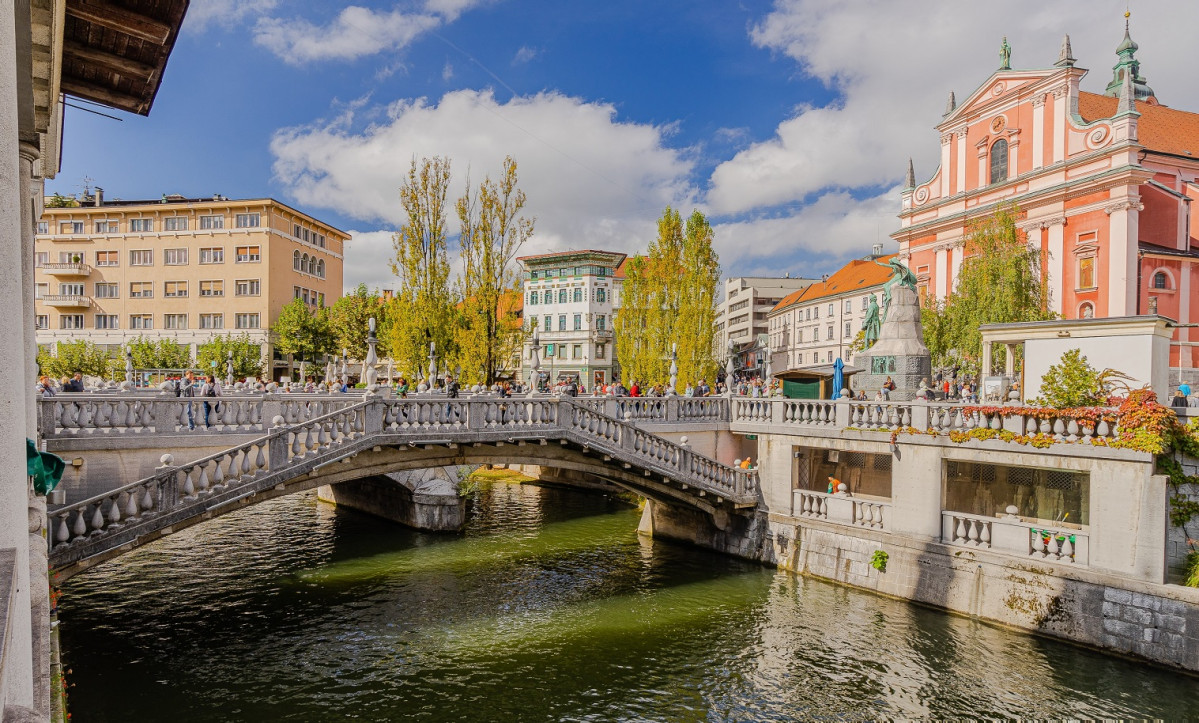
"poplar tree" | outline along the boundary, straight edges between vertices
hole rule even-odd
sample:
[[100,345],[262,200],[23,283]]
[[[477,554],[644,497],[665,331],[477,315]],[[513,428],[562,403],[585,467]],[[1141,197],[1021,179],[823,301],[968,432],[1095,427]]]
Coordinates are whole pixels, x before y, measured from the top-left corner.
[[450,270],[447,254],[446,218],[446,200],[450,177],[450,162],[445,157],[423,158],[419,164],[413,157],[407,178],[400,187],[400,198],[407,220],[393,237],[395,253],[392,269],[399,279],[397,303],[393,305],[396,315],[391,320],[388,340],[392,354],[404,370],[414,371],[419,379],[427,368],[429,341],[434,342],[438,359],[455,358],[454,334],[455,300],[449,282]]
[[535,220],[522,215],[527,196],[518,187],[517,162],[509,155],[504,161],[501,179],[497,184],[487,176],[473,193],[468,179],[466,191],[455,205],[461,228],[460,244],[463,263],[462,290],[462,323],[458,328],[457,340],[458,358],[468,382],[494,383],[500,370],[511,358],[514,349],[520,348],[524,335],[519,323],[512,323],[514,306],[513,294],[520,295],[520,276],[514,260],[520,248],[533,233]]
[[[999,206],[993,214],[970,224],[964,250],[966,256],[960,266],[954,291],[941,303],[927,299],[922,312],[925,341],[936,365],[959,361],[975,368],[980,363],[982,340],[979,328],[982,324],[1039,321],[1053,318],[1054,314],[1048,310],[1048,287],[1041,269],[1040,250],[1029,247],[1025,236],[1015,225],[1020,211],[1016,205],[1007,204]],[[992,370],[979,370],[985,376]]]
[[713,354],[716,329],[716,297],[720,276],[719,259],[713,248],[714,232],[706,218],[697,210],[686,221],[682,252],[683,271],[678,310],[674,331],[678,346],[679,384],[694,383],[702,378],[714,383],[718,365]]

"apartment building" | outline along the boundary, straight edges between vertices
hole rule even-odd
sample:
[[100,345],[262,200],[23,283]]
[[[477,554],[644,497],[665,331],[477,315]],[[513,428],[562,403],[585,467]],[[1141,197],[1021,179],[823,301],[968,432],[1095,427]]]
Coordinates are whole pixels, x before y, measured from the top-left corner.
[[270,330],[282,307],[298,297],[315,307],[332,304],[343,293],[342,262],[348,234],[273,199],[232,200],[218,195],[205,199],[165,196],[156,201],[106,201],[100,188],[93,194],[86,194],[78,207],[46,208],[38,224],[35,245],[35,320],[38,345],[83,339],[115,349],[134,337],[167,338],[190,347],[194,359],[196,347],[216,335],[245,334],[261,345],[265,369],[275,378],[289,367],[288,361],[273,352]]
[[[537,330],[540,343],[541,370],[551,383],[571,377],[592,389],[593,385],[610,383],[619,376],[619,364],[615,358],[612,320],[619,306],[625,254],[598,250],[584,250],[553,253],[519,258],[525,269],[523,314],[528,326]],[[522,355],[521,378],[528,381],[533,347],[530,339],[525,343]]]
[[826,396],[820,390],[820,382],[832,377],[832,365],[838,357],[847,364],[852,364],[851,347],[862,328],[871,296],[881,305],[883,284],[890,278],[892,271],[885,264],[896,255],[881,255],[881,244],[875,246],[874,253],[862,259],[853,260],[831,275],[785,297],[768,314],[769,345],[771,350],[774,375],[784,380],[784,392],[790,396]]
[[781,277],[734,277],[726,279],[723,301],[718,304],[714,356],[723,366],[731,353],[736,355],[734,365],[738,373],[759,376],[764,358],[764,348],[758,341],[767,334],[767,315],[783,298],[812,284],[812,279]]

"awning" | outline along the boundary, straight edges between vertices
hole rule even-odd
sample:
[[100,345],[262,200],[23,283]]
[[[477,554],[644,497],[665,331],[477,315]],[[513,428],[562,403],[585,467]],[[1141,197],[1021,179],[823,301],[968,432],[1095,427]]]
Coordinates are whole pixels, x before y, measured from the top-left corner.
[[[832,378],[834,372],[833,363],[785,370],[774,374],[775,378],[788,379],[805,379]],[[853,374],[866,372],[866,369],[845,364],[842,371],[847,377]]]

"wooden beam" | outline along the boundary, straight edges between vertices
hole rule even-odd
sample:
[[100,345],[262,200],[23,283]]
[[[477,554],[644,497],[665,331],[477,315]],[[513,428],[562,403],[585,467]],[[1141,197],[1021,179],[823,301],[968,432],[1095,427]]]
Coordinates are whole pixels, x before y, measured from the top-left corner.
[[148,82],[157,71],[156,67],[85,45],[75,40],[67,39],[64,42],[64,55],[68,58],[73,57],[88,63],[93,63],[118,72],[125,76],[131,76],[143,81]]
[[67,15],[158,45],[165,45],[169,37],[172,27],[167,24],[107,2],[92,0],[67,0],[66,5]]
[[60,83],[60,88],[63,93],[84,99],[98,102],[111,107],[137,114],[141,114],[142,100],[138,97],[116,93],[111,90],[97,86],[73,77],[63,76]]

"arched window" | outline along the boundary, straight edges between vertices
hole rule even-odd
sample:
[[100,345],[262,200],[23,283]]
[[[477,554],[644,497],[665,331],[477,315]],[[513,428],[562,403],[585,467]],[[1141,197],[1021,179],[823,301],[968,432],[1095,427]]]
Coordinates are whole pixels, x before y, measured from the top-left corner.
[[317,276],[321,278],[325,278],[325,265],[323,260],[319,260],[317,264]]
[[293,254],[293,270],[297,271],[301,270],[301,258],[300,253],[297,249]]
[[1169,282],[1168,275],[1163,271],[1159,271],[1154,274],[1152,281],[1152,288],[1157,289],[1169,289]]
[[1007,180],[1008,176],[1008,142],[1004,139],[1000,139],[991,146],[990,165],[990,184],[994,184]]
[[1079,306],[1079,318],[1084,319],[1089,319],[1094,317],[1094,306],[1089,302],[1085,302]]

